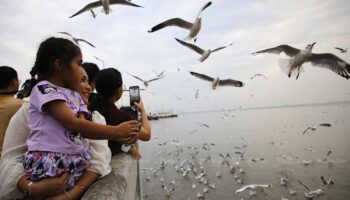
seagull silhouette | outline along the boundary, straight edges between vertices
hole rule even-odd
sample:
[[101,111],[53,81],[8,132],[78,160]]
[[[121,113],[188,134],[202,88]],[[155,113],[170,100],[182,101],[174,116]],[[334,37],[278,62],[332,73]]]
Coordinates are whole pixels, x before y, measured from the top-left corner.
[[165,21],[155,26],[148,31],[150,33],[154,32],[166,27],[171,26],[177,26],[181,28],[187,29],[190,31],[189,35],[183,40],[191,40],[193,37],[195,42],[197,39],[197,37],[196,37],[199,32],[201,28],[201,20],[200,15],[202,11],[203,11],[212,4],[212,2],[208,2],[201,8],[194,22],[192,23],[186,21],[180,18],[173,18]]
[[179,42],[181,44],[187,47],[200,54],[201,54],[202,57],[198,59],[201,62],[205,61],[211,54],[212,53],[223,49],[229,46],[233,45],[233,43],[229,44],[230,45],[220,47],[213,50],[207,49],[209,50],[204,50],[197,46],[196,45],[185,42],[176,38],[174,39]]
[[164,78],[165,76],[160,77],[151,79],[149,80],[144,80],[138,77],[131,74],[128,74],[135,78],[141,81],[142,81],[146,88],[147,86],[148,88],[149,82],[150,82],[158,80]]
[[101,6],[103,7],[103,12],[104,10],[105,14],[109,14],[112,10],[111,11],[110,5],[114,4],[118,4],[131,6],[136,7],[143,7],[138,5],[128,2],[130,1],[122,0],[100,0],[91,3],[87,5],[76,13],[69,17],[70,18],[74,17],[82,13],[93,9],[94,8]]
[[348,48],[344,49],[342,48],[336,47],[334,48],[340,51],[340,53],[346,53],[348,50]]
[[337,74],[347,79],[350,79],[350,65],[346,62],[333,54],[329,53],[318,54],[312,53],[313,46],[317,43],[313,43],[308,45],[304,50],[300,50],[295,48],[288,45],[282,45],[267,49],[263,50],[253,53],[253,55],[264,53],[270,53],[279,54],[283,52],[292,59],[280,59],[279,62],[282,71],[287,73],[288,77],[290,77],[293,71],[297,69],[297,74],[296,79],[298,79],[302,65],[306,62],[311,62],[313,65],[321,67],[330,69]]
[[67,32],[57,32],[63,34],[70,36],[75,43],[78,44],[80,40],[81,41],[84,42],[95,48],[95,46],[87,41],[83,39],[79,38],[76,38],[69,33]]
[[308,130],[310,130],[314,131],[319,127],[331,127],[331,124],[327,123],[324,123],[322,124],[311,126],[305,129],[302,134],[304,135]]
[[212,89],[215,90],[217,86],[226,86],[243,87],[244,85],[244,83],[243,82],[231,79],[220,80],[218,77],[215,79],[206,75],[190,71],[190,74],[194,76],[203,80],[212,82]]

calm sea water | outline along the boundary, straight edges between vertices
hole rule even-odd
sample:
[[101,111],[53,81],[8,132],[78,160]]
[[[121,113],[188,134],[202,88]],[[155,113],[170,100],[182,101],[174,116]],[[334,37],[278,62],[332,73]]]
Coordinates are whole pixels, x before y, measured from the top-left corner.
[[[152,133],[152,141],[140,143],[140,151],[143,157],[140,162],[142,183],[144,199],[156,200],[161,199],[197,199],[197,192],[203,193],[205,185],[195,178],[196,174],[190,173],[183,178],[181,171],[177,171],[178,165],[190,166],[189,162],[193,163],[198,170],[197,176],[202,169],[206,174],[203,179],[215,184],[215,188],[204,194],[205,199],[279,199],[283,197],[291,199],[305,199],[304,194],[307,190],[297,181],[300,180],[312,190],[321,188],[325,193],[318,199],[350,199],[350,103],[280,108],[248,110],[241,110],[229,112],[216,112],[181,114],[176,118],[163,119],[156,121],[151,121]],[[247,184],[272,184],[270,188],[256,190],[256,195],[251,198],[247,190],[239,194],[235,194],[236,190]],[[230,154],[232,158],[227,159],[231,165],[235,165],[246,172],[241,173],[237,170],[232,174],[227,164],[222,164],[223,159],[218,154]],[[332,127],[320,127],[315,132],[311,131],[302,136],[303,130],[309,126],[322,123],[330,123]],[[334,179],[335,185],[323,185],[320,178],[321,176]],[[176,189],[168,196],[162,188],[162,184]],[[286,188],[280,184],[280,177],[288,177]],[[204,143],[213,143],[207,151],[202,147]],[[235,151],[245,151],[243,160]],[[297,190],[295,196],[289,195],[289,189]],[[303,160],[308,160],[313,162],[307,166],[303,165]],[[247,145],[243,150],[238,150],[233,147]],[[251,161],[255,158],[263,158],[264,160],[256,162]],[[329,147],[332,151],[331,155],[326,155]],[[221,172],[223,177],[217,177],[216,172]],[[164,169],[161,168],[161,162],[165,163]],[[200,152],[195,156],[190,156],[197,151]],[[237,183],[237,179],[242,180],[244,183]],[[191,188],[194,182],[197,188]],[[187,147],[196,147],[197,149],[191,149]],[[165,146],[158,145],[166,142]],[[155,169],[159,169],[154,176]],[[175,185],[170,183],[175,180]]]

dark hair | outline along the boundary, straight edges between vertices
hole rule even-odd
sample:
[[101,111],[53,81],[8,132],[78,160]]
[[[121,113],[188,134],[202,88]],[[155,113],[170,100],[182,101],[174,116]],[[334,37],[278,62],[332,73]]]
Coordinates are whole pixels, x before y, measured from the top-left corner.
[[89,106],[89,110],[92,111],[97,111],[104,116],[106,115],[105,106],[106,105],[109,98],[113,96],[118,88],[122,87],[122,78],[121,73],[117,70],[113,68],[102,69],[97,75],[96,80],[96,86],[97,94],[95,98],[92,101]]
[[93,63],[86,62],[82,64],[82,66],[85,70],[89,79],[89,84],[91,84],[91,82],[95,79],[97,74],[100,70],[98,66],[94,63]]
[[5,66],[0,66],[0,89],[4,89],[8,88],[11,82],[14,78],[18,78],[18,76],[16,70],[11,67]]
[[36,59],[35,63],[30,72],[30,73],[33,78],[37,75],[39,80],[43,79],[46,76],[52,73],[52,68],[54,63],[56,59],[62,59],[65,65],[69,66],[72,59],[76,56],[81,53],[80,48],[71,41],[67,39],[51,37],[41,43],[37,52]]

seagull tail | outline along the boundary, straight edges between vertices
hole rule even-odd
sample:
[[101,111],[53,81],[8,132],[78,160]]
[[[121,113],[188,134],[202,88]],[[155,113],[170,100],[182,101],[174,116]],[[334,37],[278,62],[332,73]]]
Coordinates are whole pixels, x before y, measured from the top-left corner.
[[192,39],[192,38],[189,34],[188,36],[182,39],[182,40],[187,41]]

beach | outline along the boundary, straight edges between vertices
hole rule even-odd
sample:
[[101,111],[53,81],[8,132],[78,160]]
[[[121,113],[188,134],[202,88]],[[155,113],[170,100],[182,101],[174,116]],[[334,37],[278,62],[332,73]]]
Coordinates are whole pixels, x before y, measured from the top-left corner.
[[[349,119],[350,103],[337,103],[335,104],[321,104],[297,106],[281,106],[276,108],[240,109],[228,111],[185,113],[179,114],[177,118],[164,119],[151,122],[152,132],[152,139],[148,142],[139,143],[142,156],[140,161],[141,175],[144,199],[196,199],[199,191],[202,195],[205,184],[197,179],[195,174],[191,172],[187,176],[182,176],[181,170],[176,171],[181,165],[186,167],[190,163],[194,163],[200,174],[201,166],[206,175],[202,177],[209,182],[215,184],[215,189],[210,188],[208,192],[204,194],[205,199],[250,199],[249,190],[236,194],[235,191],[245,185],[252,184],[271,184],[273,187],[256,190],[255,199],[282,199],[282,197],[292,199],[305,199],[304,194],[306,190],[298,181],[303,182],[311,190],[322,189],[324,193],[318,199],[344,199],[350,196],[350,150]],[[314,131],[308,131],[303,135],[303,131],[309,126],[329,122],[332,127],[320,127]],[[323,185],[320,176],[334,179],[334,185]],[[223,163],[219,153],[225,155],[229,153],[232,158],[226,158],[230,165]],[[162,184],[169,188],[174,187],[174,189],[167,198],[166,191],[162,189]],[[287,185],[282,187],[280,177],[287,177]],[[237,167],[233,174],[228,165]],[[289,189],[295,190],[297,195],[290,195]],[[242,159],[237,151],[245,152]],[[221,177],[216,176],[217,172],[223,173]],[[333,151],[327,156],[328,148]],[[204,143],[209,143],[210,151],[207,147]],[[260,159],[264,159],[255,162],[251,159]],[[195,189],[191,188],[193,184],[197,185]],[[235,147],[241,147],[247,145],[240,150]],[[196,151],[200,151],[197,155],[193,155]],[[241,185],[236,179],[242,180]],[[170,181],[175,181],[174,186]]]

